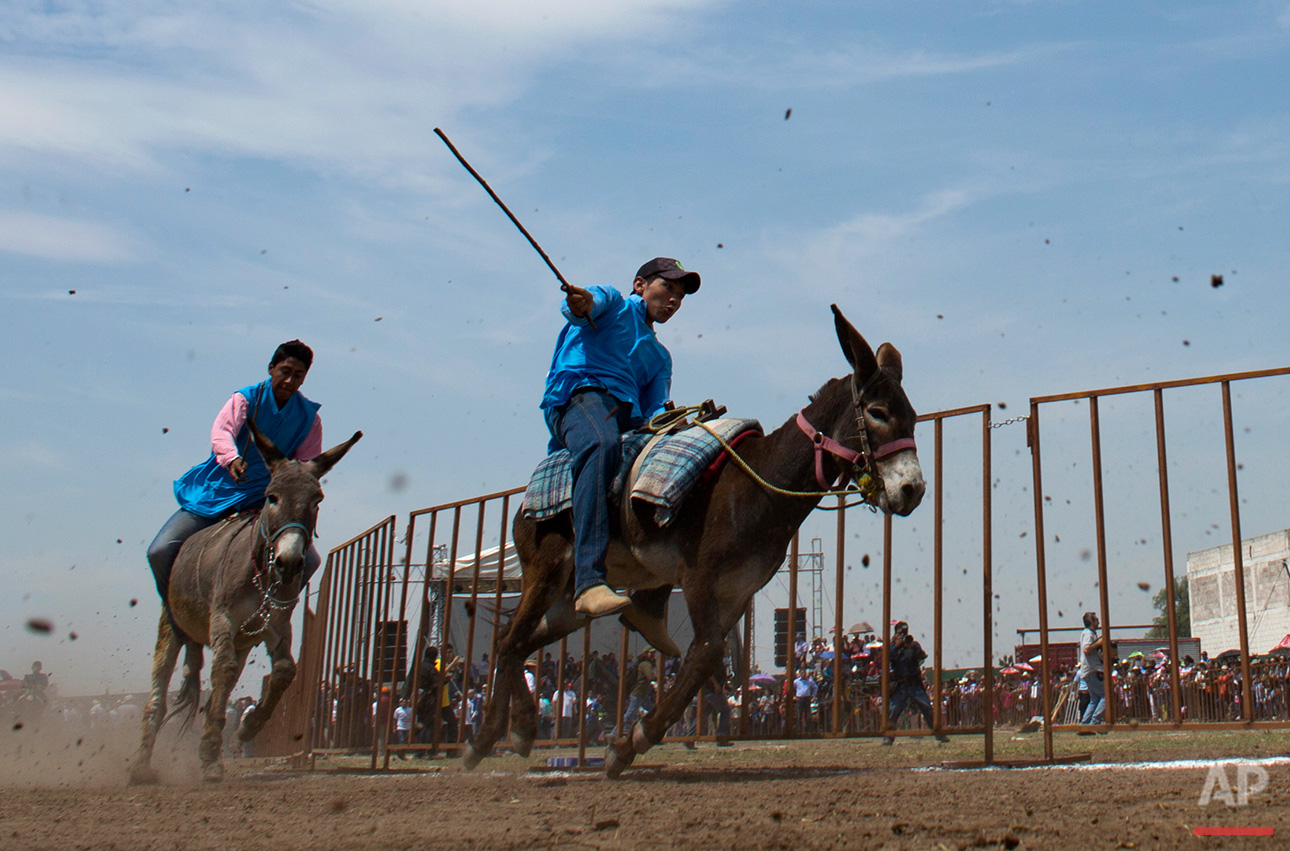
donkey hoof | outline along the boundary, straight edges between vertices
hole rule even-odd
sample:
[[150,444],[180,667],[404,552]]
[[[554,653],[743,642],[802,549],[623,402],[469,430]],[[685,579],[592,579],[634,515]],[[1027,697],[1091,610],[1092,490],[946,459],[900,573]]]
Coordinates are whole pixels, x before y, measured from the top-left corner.
[[159,779],[154,769],[147,765],[140,765],[135,767],[130,771],[128,783],[132,786],[141,785],[154,785],[158,783]]
[[462,759],[462,763],[464,771],[472,771],[479,765],[486,754],[481,754],[477,752],[473,745],[468,743],[464,748]]
[[625,769],[631,765],[636,755],[633,751],[625,755],[620,753],[615,745],[611,743],[606,749],[605,762],[605,776],[609,779],[617,779]]
[[206,782],[221,782],[224,778],[225,772],[222,763],[218,762],[205,764],[202,769],[203,779]]
[[510,747],[513,752],[526,759],[530,756],[534,743],[534,737],[526,737],[512,732],[510,735]]
[[649,740],[644,728],[643,721],[638,721],[632,730],[631,737],[631,744],[636,754],[641,754],[646,752],[652,748],[655,743]]
[[250,741],[256,737],[260,731],[262,724],[257,723],[258,715],[256,709],[252,709],[245,714],[238,726],[236,735],[239,741],[244,743]]

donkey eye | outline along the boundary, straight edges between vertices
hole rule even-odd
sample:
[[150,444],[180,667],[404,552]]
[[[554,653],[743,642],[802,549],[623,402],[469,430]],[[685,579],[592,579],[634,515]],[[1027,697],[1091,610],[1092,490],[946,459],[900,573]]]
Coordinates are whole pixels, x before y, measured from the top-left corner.
[[886,408],[879,406],[871,406],[867,408],[866,412],[870,417],[876,421],[885,423],[889,418],[889,413]]
[[267,503],[271,506],[277,506],[279,503],[279,497],[275,494],[268,494],[266,498]]

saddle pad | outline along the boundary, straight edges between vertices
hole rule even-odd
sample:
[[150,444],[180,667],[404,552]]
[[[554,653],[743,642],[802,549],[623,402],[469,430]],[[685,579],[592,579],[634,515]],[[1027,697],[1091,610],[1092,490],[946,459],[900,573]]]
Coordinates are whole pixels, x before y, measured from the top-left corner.
[[[660,440],[640,462],[640,472],[631,487],[631,498],[655,505],[655,521],[661,528],[669,525],[674,519],[678,508],[709,466],[726,451],[720,442],[707,430],[699,426],[694,426]],[[728,444],[740,435],[750,431],[761,433],[760,423],[753,419],[722,418],[705,424]]]
[[[538,520],[546,520],[571,508],[573,488],[571,454],[567,449],[562,449],[547,456],[536,468],[527,487],[522,506],[525,516]],[[636,457],[654,435],[646,433],[631,432],[622,435],[622,459],[618,473],[610,489],[610,499],[616,503],[623,487],[623,483]]]
[[[640,476],[632,488],[631,496],[656,505],[656,520],[661,526],[671,522],[676,509],[698,480],[707,466],[723,452],[720,443],[702,427],[691,427],[675,435],[667,436],[656,444],[644,461]],[[573,487],[571,455],[566,448],[547,456],[538,466],[528,484],[522,506],[525,516],[538,520],[549,519],[571,508]],[[622,460],[608,495],[611,504],[619,504],[635,459],[655,435],[633,432],[622,435]],[[753,429],[760,431],[759,421],[746,419],[719,419],[706,424],[728,442],[740,433]]]

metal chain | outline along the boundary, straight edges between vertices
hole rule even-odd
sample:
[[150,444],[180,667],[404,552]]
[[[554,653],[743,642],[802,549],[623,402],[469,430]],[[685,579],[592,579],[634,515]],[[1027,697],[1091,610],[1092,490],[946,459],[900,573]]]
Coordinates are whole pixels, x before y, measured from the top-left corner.
[[[256,587],[263,595],[261,603],[256,612],[252,613],[243,623],[239,631],[248,636],[255,636],[264,632],[268,627],[272,612],[286,610],[294,606],[298,599],[298,595],[287,600],[281,600],[273,596],[273,592],[277,590],[281,584],[275,572],[273,581],[266,587],[259,573],[253,573],[253,580]],[[260,622],[259,628],[254,630],[248,629],[249,623],[258,618]]]
[[996,422],[991,422],[989,425],[990,428],[995,429],[1021,422],[1025,422],[1028,420],[1028,416],[1019,416]]
[[[242,624],[239,629],[241,633],[250,636],[256,636],[262,633],[268,628],[272,612],[286,610],[294,606],[298,599],[298,594],[288,600],[280,600],[272,595],[282,585],[280,573],[276,569],[276,554],[271,543],[266,549],[267,567],[265,573],[272,577],[272,581],[266,586],[260,572],[252,568],[252,579],[256,589],[262,593],[262,599],[258,608]],[[248,628],[252,621],[258,618],[260,622],[259,628],[254,630]]]

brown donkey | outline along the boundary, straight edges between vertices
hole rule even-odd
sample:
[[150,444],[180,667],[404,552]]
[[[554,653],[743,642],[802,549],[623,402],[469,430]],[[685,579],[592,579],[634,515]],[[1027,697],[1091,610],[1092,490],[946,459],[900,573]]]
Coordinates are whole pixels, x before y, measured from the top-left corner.
[[291,650],[292,635],[291,616],[304,584],[305,553],[312,538],[323,493],[319,481],[362,436],[362,431],[310,461],[289,460],[248,420],[251,435],[271,474],[263,508],[257,513],[236,516],[195,533],[184,543],[174,563],[168,596],[175,623],[192,640],[185,645],[176,637],[163,610],[160,618],[149,700],[142,720],[142,741],[130,771],[130,783],[153,783],[158,779],[150,764],[156,736],[166,717],[166,693],[180,650],[186,649],[183,681],[173,715],[181,715],[185,728],[195,716],[198,707],[203,646],[212,647],[211,690],[199,752],[206,781],[222,780],[224,770],[220,759],[228,699],[254,646],[264,643],[273,667],[258,704],[242,718],[237,737],[245,743],[259,733],[295,674],[296,666]]
[[[751,437],[739,443],[738,454],[766,484],[803,495],[778,493],[728,462],[715,479],[691,492],[672,525],[661,530],[652,521],[653,509],[626,503],[616,519],[607,560],[609,584],[639,590],[677,584],[683,591],[695,635],[676,680],[653,711],[607,748],[606,775],[615,777],[664,736],[722,661],[725,638],[754,596],[776,573],[795,532],[822,498],[816,494],[840,477],[858,480],[872,505],[889,514],[908,515],[918,506],[926,490],[913,439],[916,415],[901,386],[901,354],[886,342],[875,352],[834,305],[836,333],[853,374],[827,382],[800,413],[769,435]],[[572,608],[573,533],[569,513],[539,523],[525,517],[522,509],[513,522],[513,538],[524,572],[524,594],[497,647],[498,668],[479,734],[465,749],[464,766],[474,768],[504,734],[509,720],[513,749],[527,756],[536,736],[535,707],[523,677],[523,660],[539,649],[587,623]]]

